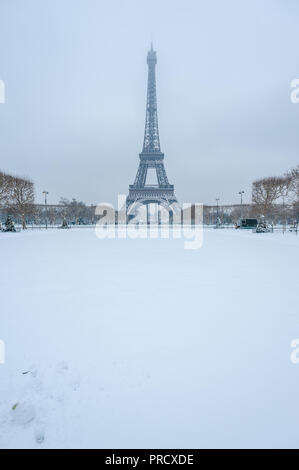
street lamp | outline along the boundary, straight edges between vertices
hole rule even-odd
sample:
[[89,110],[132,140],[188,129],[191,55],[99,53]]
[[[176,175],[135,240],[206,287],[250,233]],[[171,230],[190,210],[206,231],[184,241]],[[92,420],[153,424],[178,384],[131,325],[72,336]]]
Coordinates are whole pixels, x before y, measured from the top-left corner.
[[240,190],[238,194],[240,195],[241,201],[241,220],[243,217],[243,195],[245,192],[244,190]]
[[43,193],[45,197],[45,202],[46,216],[45,221],[46,219],[46,229],[48,228],[47,215],[47,195],[50,193],[47,191],[43,191]]

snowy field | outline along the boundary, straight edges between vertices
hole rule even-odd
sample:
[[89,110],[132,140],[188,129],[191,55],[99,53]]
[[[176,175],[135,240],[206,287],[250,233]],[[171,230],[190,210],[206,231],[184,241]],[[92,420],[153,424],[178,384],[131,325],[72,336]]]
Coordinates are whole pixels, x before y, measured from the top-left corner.
[[98,240],[93,229],[73,229],[69,230],[30,231],[14,234],[0,234],[1,271],[0,336],[6,347],[6,363],[0,365],[0,448],[51,448],[95,447],[100,448],[154,448],[299,447],[299,365],[290,362],[291,340],[299,338],[298,283],[299,237],[293,234],[260,234],[230,230],[204,230],[203,248],[196,250],[184,250],[182,240]]

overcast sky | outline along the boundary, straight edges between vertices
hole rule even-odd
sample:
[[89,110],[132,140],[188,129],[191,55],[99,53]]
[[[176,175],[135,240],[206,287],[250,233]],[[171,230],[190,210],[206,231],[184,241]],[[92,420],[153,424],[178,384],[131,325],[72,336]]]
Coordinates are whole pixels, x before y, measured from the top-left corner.
[[35,181],[37,200],[41,200],[41,190],[49,190],[49,203],[57,203],[61,197],[76,198],[89,203],[114,202],[118,193],[126,193],[136,174],[143,140],[147,73],[146,56],[152,34],[157,57],[157,93],[161,148],[165,155],[166,172],[180,202],[194,201],[212,204],[218,196],[223,204],[239,202],[238,191],[243,188],[249,201],[252,181],[259,177],[280,174],[299,163],[299,104],[295,105],[290,102],[290,81],[299,77],[299,2],[295,0],[183,0],[0,0],[0,77],[6,84],[6,104],[0,104],[0,168],[5,171],[30,177]]

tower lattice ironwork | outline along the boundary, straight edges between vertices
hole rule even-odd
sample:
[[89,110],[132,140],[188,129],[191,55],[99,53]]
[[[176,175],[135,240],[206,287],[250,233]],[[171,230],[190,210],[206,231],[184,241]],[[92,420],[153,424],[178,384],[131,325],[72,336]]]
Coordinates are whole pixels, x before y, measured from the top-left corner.
[[[140,161],[136,177],[133,185],[129,185],[129,194],[127,198],[127,211],[136,203],[143,204],[156,203],[168,206],[177,202],[174,192],[174,186],[169,184],[164,165],[164,154],[161,152],[159,134],[157,108],[156,83],[156,76],[155,71],[157,60],[156,54],[152,45],[147,55],[148,74],[146,113],[144,139],[142,152],[139,155]],[[149,169],[154,169],[156,173],[157,184],[146,184],[147,174]]]

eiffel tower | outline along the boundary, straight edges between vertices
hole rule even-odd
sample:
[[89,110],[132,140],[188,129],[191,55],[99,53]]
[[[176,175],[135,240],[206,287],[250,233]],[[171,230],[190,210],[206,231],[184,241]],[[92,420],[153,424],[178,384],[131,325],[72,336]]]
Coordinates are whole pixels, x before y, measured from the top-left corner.
[[[161,152],[160,145],[157,110],[156,84],[155,69],[157,61],[156,54],[151,43],[151,48],[147,55],[148,75],[145,129],[143,147],[142,151],[139,155],[140,161],[136,177],[133,185],[129,185],[129,193],[126,203],[128,214],[136,204],[144,204],[146,205],[151,203],[160,204],[167,208],[172,204],[178,203],[174,193],[174,185],[169,184],[164,165],[164,154]],[[146,184],[147,176],[149,168],[155,170],[157,184]]]

